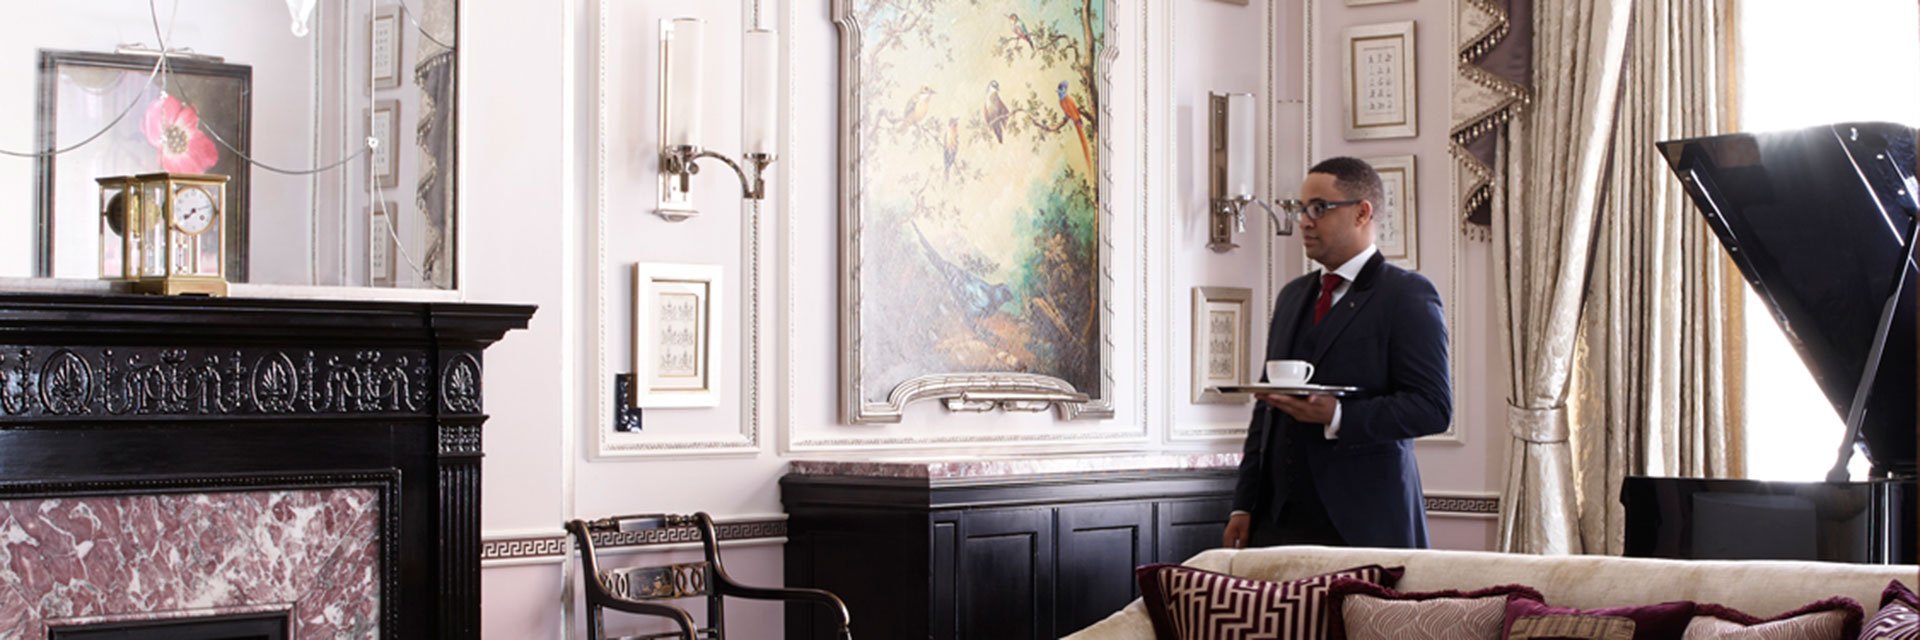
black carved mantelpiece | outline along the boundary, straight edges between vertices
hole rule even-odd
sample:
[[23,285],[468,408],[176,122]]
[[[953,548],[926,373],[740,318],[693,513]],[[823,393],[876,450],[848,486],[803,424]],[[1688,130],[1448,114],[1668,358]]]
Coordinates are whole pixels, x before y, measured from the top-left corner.
[[510,330],[526,328],[533,306],[0,293],[0,499],[151,493],[198,488],[223,491],[333,485],[382,487],[388,508],[381,532],[381,636],[387,638],[479,638],[480,566],[479,520],[483,350]]

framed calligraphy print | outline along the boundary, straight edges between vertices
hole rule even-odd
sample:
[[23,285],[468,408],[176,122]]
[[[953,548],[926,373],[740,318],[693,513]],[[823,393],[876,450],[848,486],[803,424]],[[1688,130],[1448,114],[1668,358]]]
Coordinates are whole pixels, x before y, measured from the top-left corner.
[[1417,182],[1416,163],[1413,154],[1365,159],[1379,174],[1383,188],[1382,200],[1375,212],[1376,243],[1381,253],[1391,262],[1409,270],[1417,270],[1419,265],[1418,248],[1418,218],[1416,204]]
[[1346,140],[1416,137],[1417,133],[1417,103],[1415,75],[1415,22],[1406,21],[1351,27],[1343,32],[1344,50],[1343,134]]
[[714,322],[721,317],[722,292],[721,271],[719,266],[654,263],[639,263],[635,273],[634,369],[636,377],[631,406],[646,408],[718,406],[720,374],[712,366],[719,361],[720,343],[713,334]]
[[1194,287],[1192,291],[1192,402],[1197,404],[1212,403],[1243,403],[1250,397],[1246,394],[1224,394],[1215,389],[1224,385],[1246,384],[1253,380],[1250,345],[1251,313],[1251,290],[1246,288],[1216,287]]

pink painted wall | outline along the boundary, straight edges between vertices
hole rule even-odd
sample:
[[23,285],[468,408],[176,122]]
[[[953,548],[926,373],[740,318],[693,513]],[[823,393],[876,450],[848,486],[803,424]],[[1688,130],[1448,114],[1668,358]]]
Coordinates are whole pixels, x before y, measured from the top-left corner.
[[[627,0],[609,26],[608,100],[600,105],[600,1],[465,2],[462,109],[467,298],[539,304],[533,324],[488,352],[489,407],[482,520],[488,538],[559,535],[562,520],[621,512],[706,510],[722,518],[776,514],[789,437],[847,432],[829,410],[837,357],[833,345],[834,97],[837,37],[824,2],[763,2],[761,22],[784,31],[788,49],[782,112],[790,115],[771,196],[764,209],[761,377],[746,380],[743,361],[729,362],[728,395],[717,408],[648,411],[647,433],[663,437],[759,428],[751,445],[726,454],[601,455],[601,369],[628,370],[632,263],[687,260],[722,265],[733,290],[723,338],[730,358],[747,355],[745,214],[719,166],[702,173],[695,199],[706,215],[674,224],[652,216],[655,99],[652,86],[660,18],[702,15],[713,37],[737,39],[754,1],[699,3]],[[1504,463],[1504,416],[1486,244],[1451,243],[1445,134],[1446,1],[1434,0],[1352,8],[1327,0],[1315,5],[1314,146],[1311,154],[1298,127],[1307,105],[1300,0],[1254,0],[1246,6],[1213,0],[1118,0],[1115,8],[1130,47],[1115,81],[1138,152],[1119,175],[1131,195],[1115,217],[1131,225],[1118,264],[1125,362],[1117,377],[1131,404],[1119,420],[1072,427],[1111,431],[1120,437],[1076,448],[1116,451],[1236,449],[1235,435],[1206,436],[1207,429],[1244,427],[1246,407],[1194,405],[1188,399],[1188,325],[1191,286],[1242,286],[1261,299],[1305,268],[1292,239],[1217,255],[1204,248],[1204,104],[1207,91],[1254,91],[1268,107],[1262,127],[1273,148],[1261,155],[1262,191],[1292,190],[1308,156],[1419,154],[1422,267],[1458,311],[1453,336],[1465,375],[1456,380],[1460,441],[1418,445],[1428,490],[1453,494],[1497,493]],[[1336,35],[1347,24],[1419,19],[1422,136],[1414,140],[1345,143],[1327,113],[1338,113]],[[569,638],[570,571],[552,560],[485,567],[483,621],[489,638]],[[739,63],[735,49],[715,46],[708,52],[712,147],[737,148]],[[1432,526],[1437,547],[1476,549],[1491,545],[1492,520],[1436,517]],[[744,546],[727,552],[735,575],[772,583],[781,575],[779,546]],[[952,422],[963,428],[1038,434],[1063,428],[1048,418],[985,416]],[[739,637],[779,637],[777,609],[740,606],[731,610]],[[917,408],[904,432],[952,418]],[[749,382],[761,389],[757,415],[744,402]],[[1264,233],[1264,222],[1249,220],[1250,238]],[[946,451],[977,452],[985,447],[961,444]],[[660,561],[677,552],[624,560]],[[604,132],[609,160],[599,157]]]

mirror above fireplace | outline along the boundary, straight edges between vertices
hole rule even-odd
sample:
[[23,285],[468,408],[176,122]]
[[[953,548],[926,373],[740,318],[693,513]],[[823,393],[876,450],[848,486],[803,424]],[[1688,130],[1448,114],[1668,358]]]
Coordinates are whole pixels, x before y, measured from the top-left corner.
[[82,3],[20,2],[0,25],[0,82],[18,89],[0,97],[0,185],[0,279],[39,278],[91,281],[101,276],[102,201],[96,178],[160,172],[217,174],[230,180],[219,221],[226,241],[225,273],[235,283],[450,290],[458,284],[457,106],[459,0],[350,0],[290,3],[312,7],[303,24],[285,2],[266,0],[114,0]]

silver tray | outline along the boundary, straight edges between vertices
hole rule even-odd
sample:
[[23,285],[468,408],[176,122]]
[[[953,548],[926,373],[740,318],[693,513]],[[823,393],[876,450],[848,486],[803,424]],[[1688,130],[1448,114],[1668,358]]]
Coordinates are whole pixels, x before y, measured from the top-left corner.
[[1361,388],[1350,386],[1307,384],[1295,384],[1285,385],[1265,383],[1253,383],[1249,384],[1223,385],[1211,388],[1217,393],[1228,394],[1267,393],[1289,395],[1304,395],[1322,394],[1337,397],[1343,397],[1360,392]]

